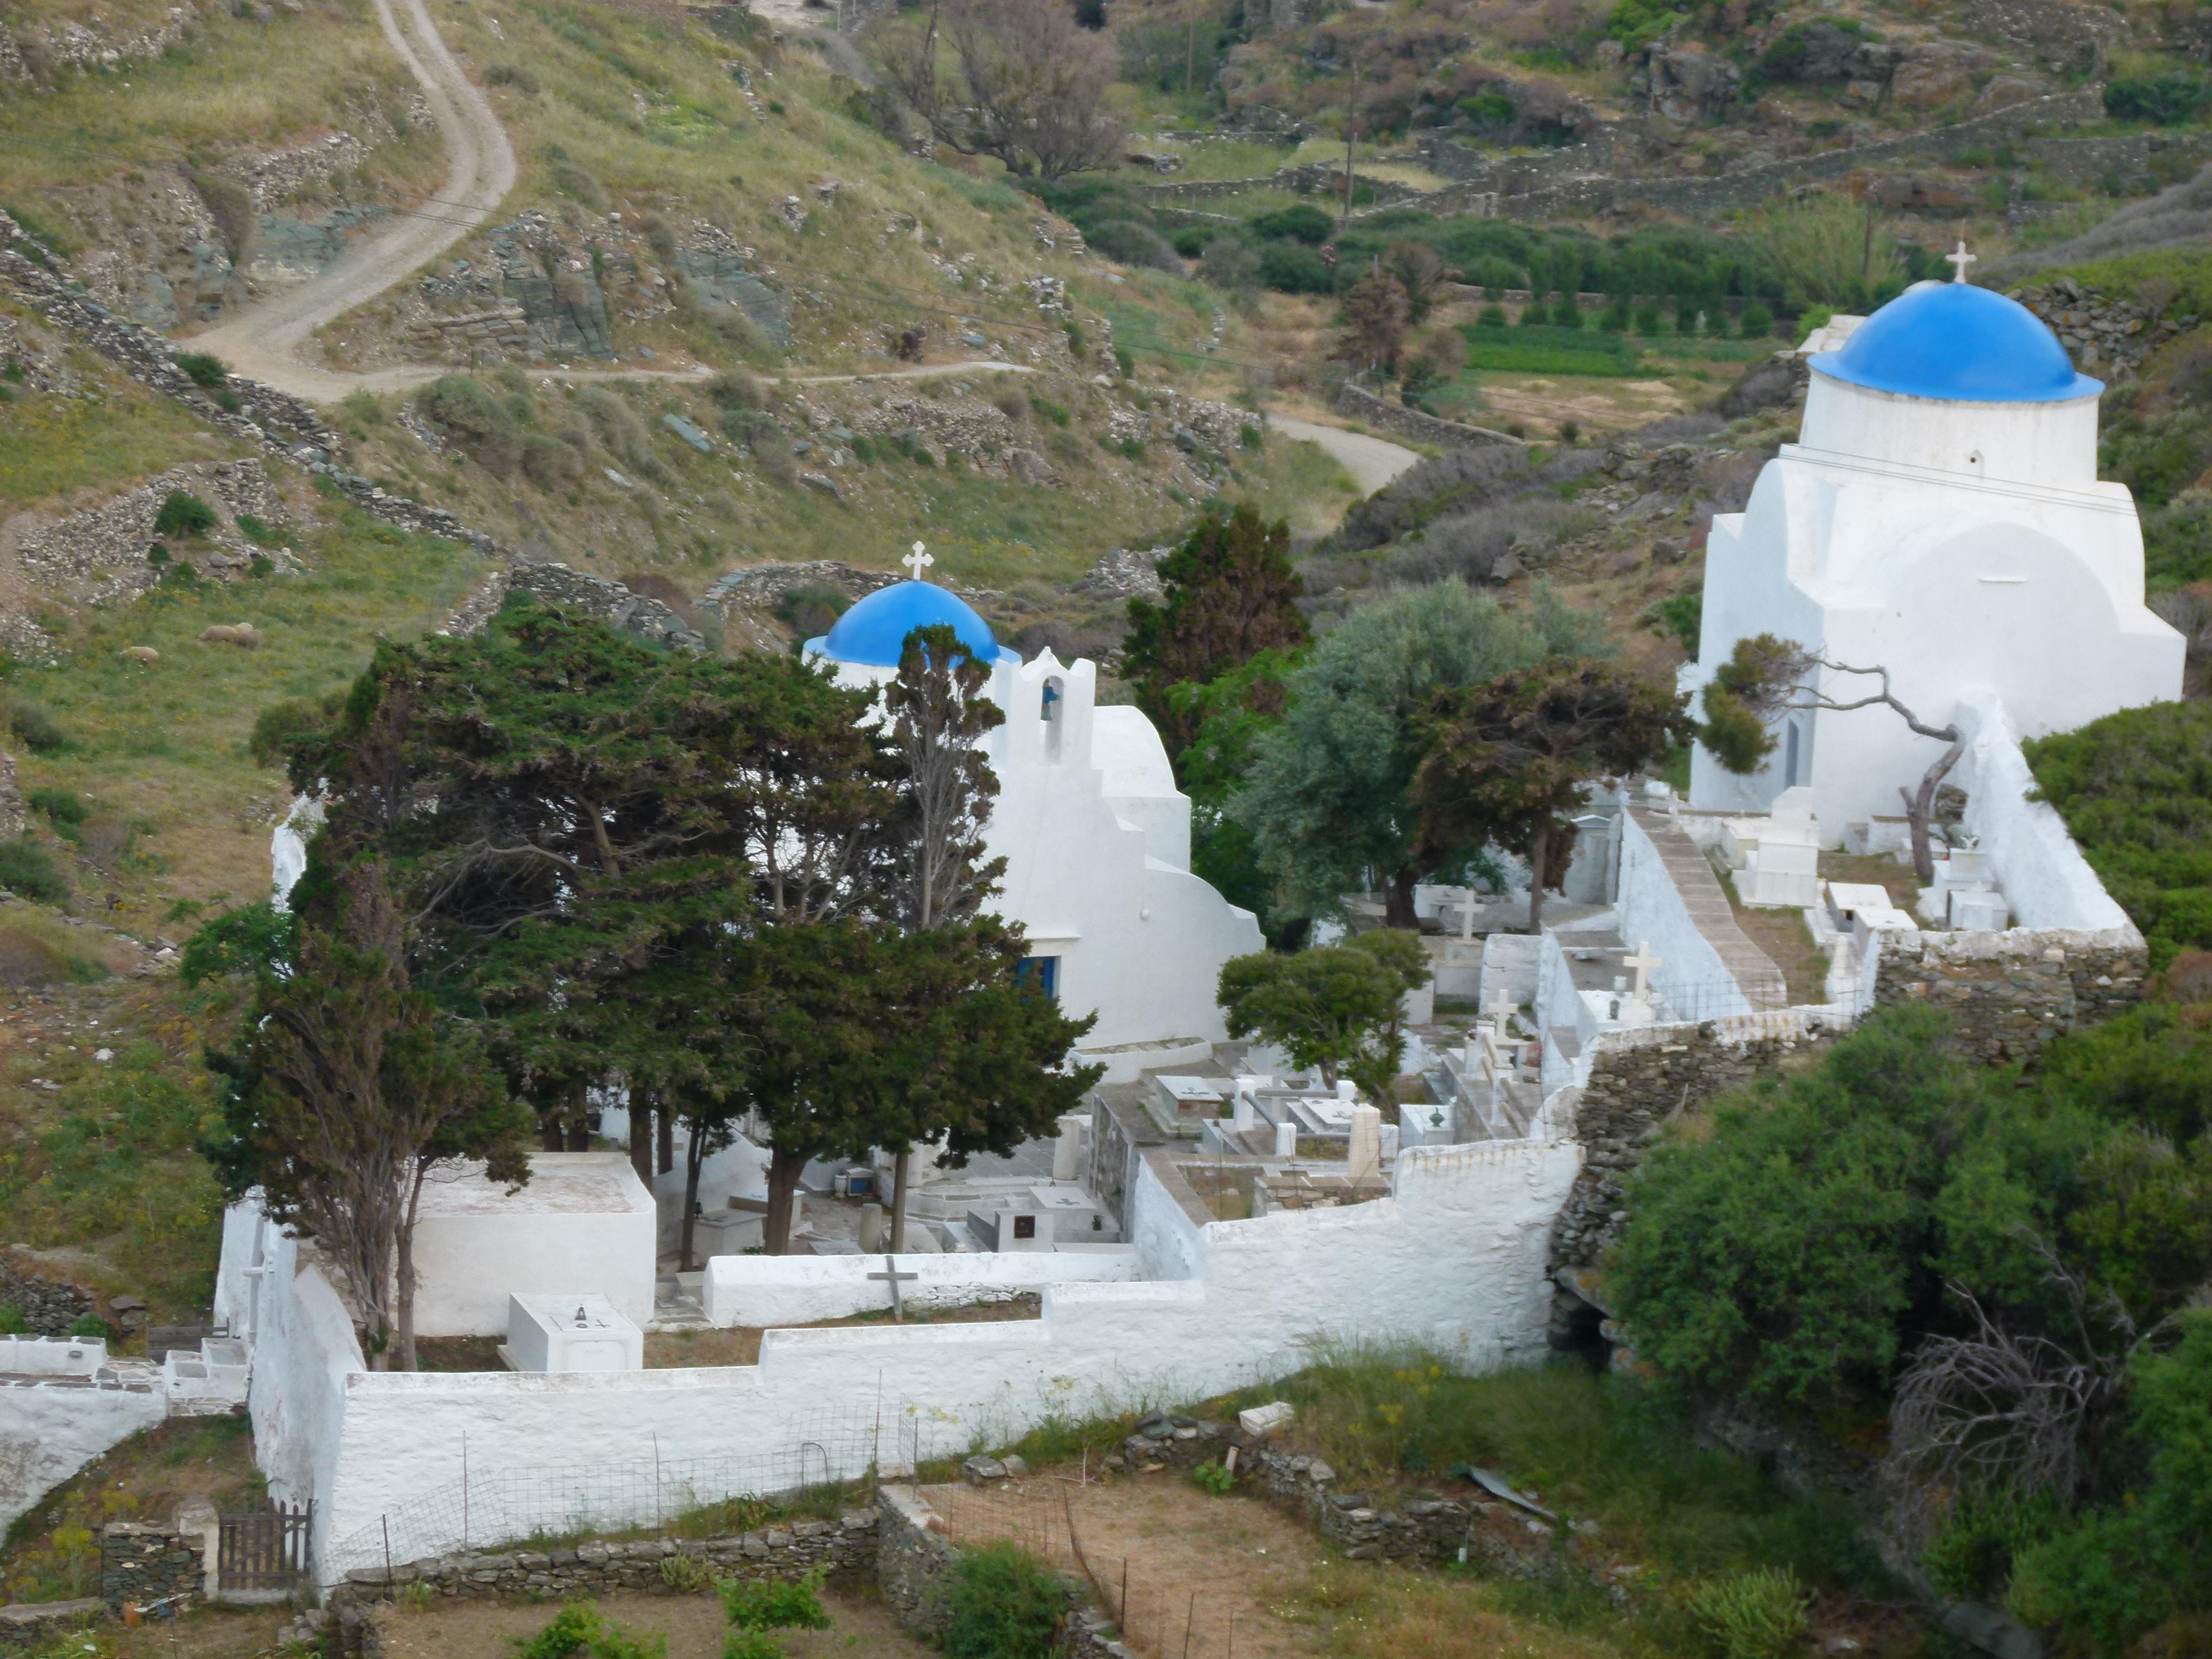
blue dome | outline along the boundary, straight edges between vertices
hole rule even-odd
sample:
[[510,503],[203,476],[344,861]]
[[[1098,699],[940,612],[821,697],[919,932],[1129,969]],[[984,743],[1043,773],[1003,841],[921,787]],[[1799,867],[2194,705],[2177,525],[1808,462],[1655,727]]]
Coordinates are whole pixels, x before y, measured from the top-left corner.
[[1838,351],[1815,355],[1811,367],[1832,378],[1874,390],[1931,399],[1991,403],[2052,402],[2094,396],[2104,384],[2076,372],[2052,330],[2024,307],[1992,290],[1958,283],[1917,284],[1869,316]]
[[984,619],[948,589],[931,583],[908,580],[877,591],[844,611],[827,635],[808,642],[811,648],[840,662],[878,667],[896,667],[906,639],[915,629],[943,623],[951,626],[957,638],[982,662],[994,662],[1002,651]]

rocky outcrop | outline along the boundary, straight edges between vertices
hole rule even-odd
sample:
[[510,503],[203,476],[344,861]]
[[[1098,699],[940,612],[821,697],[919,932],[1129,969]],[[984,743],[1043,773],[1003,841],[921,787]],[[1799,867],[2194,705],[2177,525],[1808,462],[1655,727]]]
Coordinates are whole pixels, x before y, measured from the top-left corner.
[[1631,94],[1647,100],[1650,108],[1670,121],[1685,125],[1716,120],[1735,102],[1741,90],[1742,74],[1735,64],[1695,40],[1660,41],[1650,47],[1645,65],[1630,78]]
[[580,572],[562,563],[520,562],[495,574],[449,617],[439,632],[464,638],[477,633],[503,605],[511,592],[525,592],[545,603],[571,608],[614,628],[672,647],[696,651],[705,650],[707,640],[665,603],[637,593],[623,584]]

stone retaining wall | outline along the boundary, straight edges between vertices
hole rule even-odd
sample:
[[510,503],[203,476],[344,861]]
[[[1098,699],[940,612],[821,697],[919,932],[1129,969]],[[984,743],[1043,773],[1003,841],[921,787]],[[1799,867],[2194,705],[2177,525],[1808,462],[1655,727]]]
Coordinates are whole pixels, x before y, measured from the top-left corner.
[[449,616],[441,632],[462,638],[476,634],[496,614],[512,591],[526,591],[546,603],[569,606],[615,628],[672,647],[703,651],[706,639],[665,604],[633,592],[622,583],[596,577],[556,562],[519,563],[495,574]]
[[448,1556],[397,1565],[387,1580],[381,1570],[356,1570],[326,1597],[326,1612],[336,1633],[335,1653],[370,1657],[379,1651],[373,1618],[375,1609],[405,1587],[421,1585],[441,1599],[559,1601],[619,1593],[682,1593],[664,1575],[664,1563],[682,1559],[696,1561],[715,1579],[793,1581],[821,1568],[831,1581],[876,1577],[879,1510],[864,1508],[845,1512],[838,1521],[802,1520],[780,1527],[699,1540],[589,1540],[560,1549]]
[[1955,1041],[1971,1057],[1992,1065],[2029,1061],[2055,1035],[2101,1024],[2141,1000],[2148,966],[2144,942],[2131,929],[2100,932],[2014,929],[2001,933],[1922,933],[1904,945],[1886,942],[1877,969],[1875,999],[1876,1007],[1929,1004],[1946,1011],[1955,1022]]
[[60,1632],[93,1627],[106,1615],[105,1605],[94,1597],[57,1602],[0,1606],[0,1653],[9,1653],[50,1643]]
[[[1635,210],[1689,216],[1728,211],[1757,205],[1789,186],[1834,179],[1890,161],[1945,158],[1996,142],[2024,137],[2034,129],[2103,121],[2101,88],[2091,87],[2034,100],[1944,127],[1892,140],[1843,148],[1710,178],[1641,179],[1597,172],[1571,176],[1514,193],[1510,178],[1501,185],[1481,177],[1419,198],[1422,208],[1437,214],[1478,210],[1481,196],[1496,195],[1496,213],[1524,221],[1568,218]],[[1565,151],[1560,171],[1589,163]]]
[[1347,379],[1336,396],[1339,409],[1368,423],[1424,443],[1464,448],[1518,446],[1522,441],[1503,433],[1444,420],[1388,400]]

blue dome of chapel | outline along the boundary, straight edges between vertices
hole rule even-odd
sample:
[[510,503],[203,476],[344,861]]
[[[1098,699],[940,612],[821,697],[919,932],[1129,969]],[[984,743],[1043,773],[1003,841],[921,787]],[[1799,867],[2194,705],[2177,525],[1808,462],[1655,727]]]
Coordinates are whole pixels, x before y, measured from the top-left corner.
[[2027,308],[1999,293],[1963,283],[1923,283],[1873,313],[1838,350],[1814,356],[1811,368],[1833,379],[1880,392],[1932,399],[1987,403],[2056,402],[2092,396],[2103,391],[2103,382],[2077,373],[2055,333]]
[[827,635],[809,641],[809,647],[836,661],[867,666],[896,667],[906,639],[915,629],[946,623],[981,662],[997,661],[1002,651],[987,623],[975,611],[943,586],[909,580],[877,591],[843,612]]

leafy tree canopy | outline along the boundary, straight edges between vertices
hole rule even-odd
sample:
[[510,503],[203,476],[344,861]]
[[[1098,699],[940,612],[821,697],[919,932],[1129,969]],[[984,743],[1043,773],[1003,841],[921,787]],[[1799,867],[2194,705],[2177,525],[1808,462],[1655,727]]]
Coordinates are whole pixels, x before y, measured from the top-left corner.
[[1388,1102],[1403,1054],[1402,1009],[1405,995],[1429,981],[1431,965],[1417,936],[1401,930],[1382,929],[1356,934],[1342,945],[1285,954],[1267,951],[1231,958],[1220,970],[1218,996],[1231,1037],[1255,1036],[1280,1046],[1298,1068],[1316,1067],[1332,1087],[1340,1074],[1349,1076],[1377,1102]]

